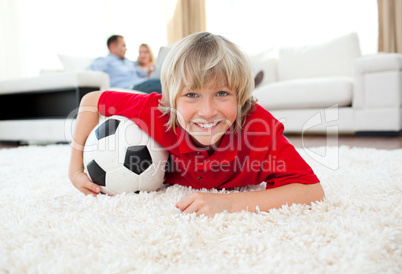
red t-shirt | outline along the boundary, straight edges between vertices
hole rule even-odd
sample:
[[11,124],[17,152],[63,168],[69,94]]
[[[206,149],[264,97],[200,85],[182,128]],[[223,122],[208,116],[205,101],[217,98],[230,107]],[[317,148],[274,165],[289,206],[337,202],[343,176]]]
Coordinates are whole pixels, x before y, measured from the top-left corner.
[[292,183],[312,184],[320,182],[310,167],[283,135],[284,126],[267,111],[257,104],[255,108],[247,117],[246,122],[242,129],[235,134],[229,129],[224,136],[220,146],[210,157],[206,151],[194,146],[188,133],[180,127],[176,127],[176,134],[172,130],[166,131],[167,115],[163,116],[158,107],[161,95],[156,93],[148,94],[141,94],[107,91],[102,94],[99,100],[98,107],[100,114],[105,116],[122,115],[132,120],[141,128],[169,151],[172,162],[165,181],[166,184],[178,184],[198,189],[205,188],[209,189],[213,188],[222,189],[261,183],[265,181],[268,189],[277,187]]

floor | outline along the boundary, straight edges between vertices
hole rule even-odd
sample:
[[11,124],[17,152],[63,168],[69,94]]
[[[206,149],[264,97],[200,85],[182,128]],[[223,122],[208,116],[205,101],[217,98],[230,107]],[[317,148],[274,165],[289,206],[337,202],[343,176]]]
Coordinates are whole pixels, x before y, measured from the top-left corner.
[[[353,147],[366,147],[389,150],[402,148],[402,135],[396,136],[365,136],[343,135],[336,136],[316,135],[308,135],[304,136],[296,135],[285,135],[288,139],[294,146],[299,147],[306,147],[331,146],[341,146],[343,145]],[[5,148],[11,148],[19,146],[15,143],[0,143],[0,149]]]
[[301,135],[287,135],[288,140],[296,147],[306,147],[331,146],[341,146],[343,145],[351,147],[368,147],[372,148],[389,150],[398,149],[402,149],[402,135],[396,136],[366,136],[344,135],[335,136],[315,135],[299,136]]

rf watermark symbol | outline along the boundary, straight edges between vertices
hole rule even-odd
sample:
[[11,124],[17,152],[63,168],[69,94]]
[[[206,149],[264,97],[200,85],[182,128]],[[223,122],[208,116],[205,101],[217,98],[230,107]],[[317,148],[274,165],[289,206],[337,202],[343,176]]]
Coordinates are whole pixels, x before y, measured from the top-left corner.
[[[317,162],[326,167],[330,169],[335,170],[339,168],[339,137],[339,112],[338,103],[331,106],[316,113],[316,114],[306,121],[302,128],[302,145],[303,149],[307,155]],[[308,131],[315,131],[314,128],[320,131],[324,131],[326,136],[326,144],[324,148],[321,147],[320,149],[309,148],[305,145],[304,138],[305,134],[308,134]]]

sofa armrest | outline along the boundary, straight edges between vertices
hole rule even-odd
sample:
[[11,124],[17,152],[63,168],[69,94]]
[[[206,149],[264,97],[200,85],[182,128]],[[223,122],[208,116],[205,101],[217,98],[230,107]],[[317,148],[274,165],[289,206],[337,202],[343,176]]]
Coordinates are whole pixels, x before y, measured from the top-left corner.
[[99,87],[100,90],[108,89],[110,87],[108,74],[98,71],[89,71],[82,70],[78,71],[74,71],[43,75],[40,76],[2,81],[0,83],[0,94],[4,94],[39,91],[46,90],[53,90],[69,88],[84,87]]
[[355,86],[353,96],[353,108],[357,109],[380,108],[398,108],[402,106],[401,102],[402,94],[402,54],[390,53],[382,53],[376,55],[361,57],[356,60],[354,65],[354,82]]
[[45,75],[52,74],[61,73],[65,71],[61,69],[41,69],[39,74],[41,75]]

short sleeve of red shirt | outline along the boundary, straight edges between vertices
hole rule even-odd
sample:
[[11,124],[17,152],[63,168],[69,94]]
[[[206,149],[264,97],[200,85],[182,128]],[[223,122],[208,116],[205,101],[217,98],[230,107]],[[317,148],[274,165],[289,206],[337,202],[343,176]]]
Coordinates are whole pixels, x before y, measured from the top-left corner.
[[139,127],[151,136],[164,147],[169,147],[174,145],[174,141],[178,139],[174,136],[168,136],[166,139],[167,135],[173,135],[173,132],[166,132],[166,127],[164,126],[168,120],[167,116],[162,116],[161,112],[158,108],[159,102],[161,95],[156,93],[146,94],[141,94],[111,91],[104,91],[98,101],[98,110],[101,115],[105,116],[120,115],[128,118],[135,122]]
[[98,110],[100,114],[104,116],[121,115],[126,117],[130,119],[143,119],[143,117],[149,116],[150,112],[148,105],[155,98],[157,94],[140,94],[130,93],[111,91],[104,91],[99,99],[98,106]]
[[266,189],[273,188],[293,183],[310,184],[314,184],[319,182],[319,180],[311,168],[296,150],[294,146],[287,140],[283,134],[284,128],[283,124],[274,118],[273,118],[271,114],[267,112],[268,117],[264,119],[271,119],[272,132],[274,137],[268,150],[261,154],[261,177],[267,184]]
[[[310,184],[314,184],[319,182],[319,180],[311,168],[300,155],[296,150],[293,145],[290,144],[282,134],[279,134],[275,140],[276,150],[268,161],[274,161],[276,164],[274,172],[269,173],[264,181],[267,183],[267,188],[282,186],[288,184],[293,183]],[[274,156],[276,158],[272,160]]]

